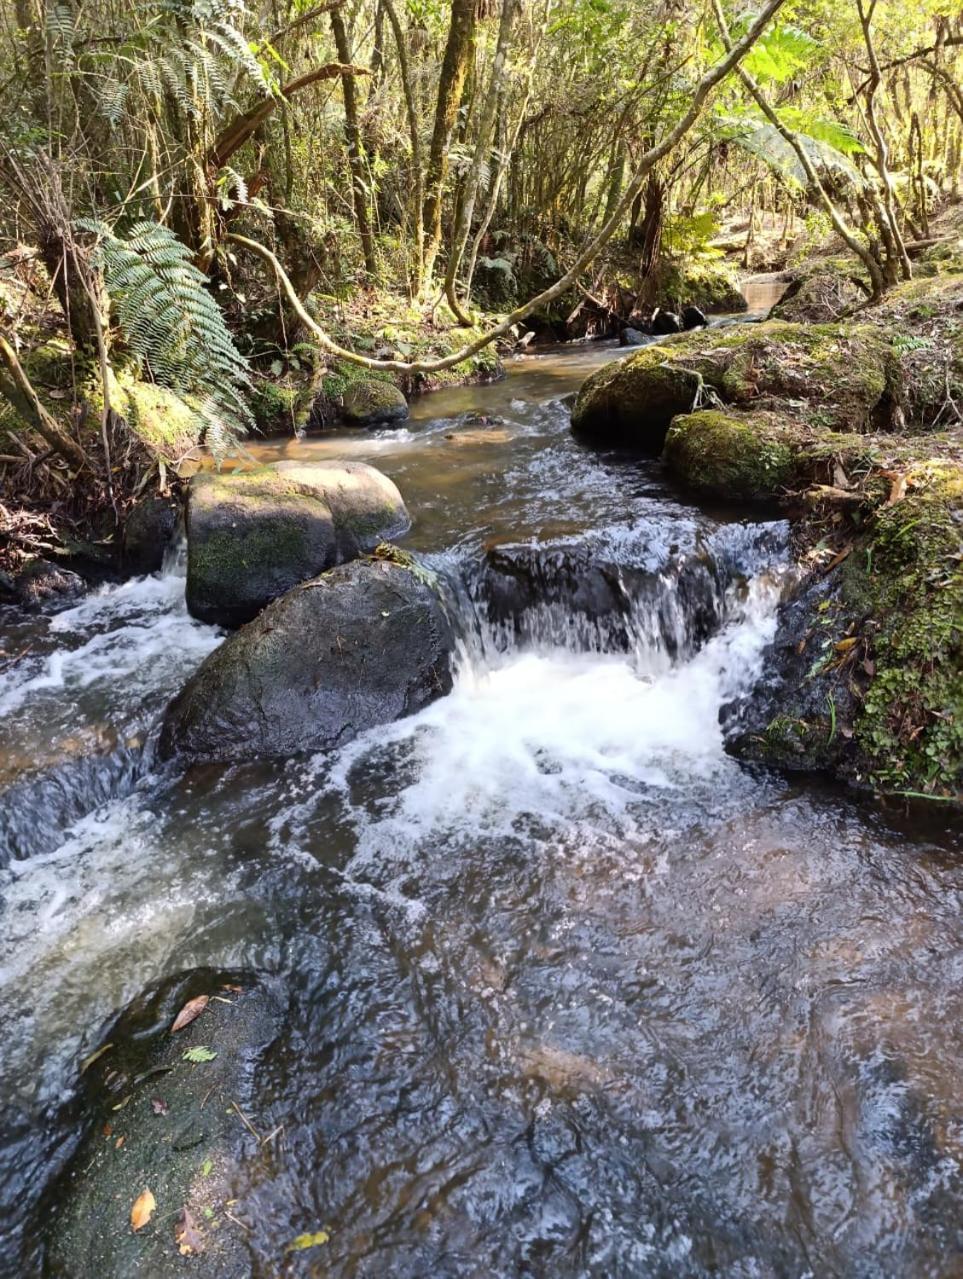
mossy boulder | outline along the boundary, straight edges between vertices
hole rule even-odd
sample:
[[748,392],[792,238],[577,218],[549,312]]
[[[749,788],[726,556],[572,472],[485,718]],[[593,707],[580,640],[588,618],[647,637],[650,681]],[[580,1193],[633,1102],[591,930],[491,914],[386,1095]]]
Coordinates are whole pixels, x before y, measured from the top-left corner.
[[781,611],[776,637],[767,657],[766,675],[746,702],[729,710],[726,729],[735,753],[787,768],[822,769],[882,792],[963,799],[963,463],[935,459],[907,469],[865,528],[837,556],[843,559],[826,573],[813,573]]
[[867,290],[860,286],[851,263],[849,271],[828,267],[799,275],[792,280],[782,297],[773,307],[770,313],[770,319],[791,322],[825,323],[838,321],[867,297]]
[[856,432],[887,428],[895,420],[900,396],[899,366],[888,337],[875,325],[807,325],[770,322],[684,334],[600,369],[583,384],[573,410],[572,425],[577,432],[603,440],[629,444],[655,453],[661,449],[672,418],[696,410],[709,392],[723,405],[784,411],[805,418],[813,426]]
[[217,762],[281,757],[340,746],[364,730],[412,714],[451,690],[451,658],[455,640],[439,595],[428,575],[402,555],[358,560],[331,570],[285,594],[213,652],[167,710],[160,739],[161,755]]
[[400,536],[410,528],[410,518],[395,484],[374,468],[359,462],[284,463],[231,473],[202,472],[193,478],[188,494],[186,526],[188,539],[187,600],[189,611],[200,620],[235,627],[253,619],[270,601],[318,573],[372,550],[381,541]]
[[623,361],[614,361],[600,369],[582,385],[572,411],[572,428],[579,434],[593,439],[637,448],[656,455],[661,449],[672,419],[678,415],[690,412],[697,404],[703,386],[701,374],[668,356],[667,346],[650,346]]
[[396,424],[407,419],[409,412],[407,401],[402,393],[393,383],[371,378],[353,380],[345,389],[342,404],[342,414],[346,421],[354,425],[369,427]]
[[663,459],[669,471],[689,489],[706,498],[742,502],[771,501],[791,483],[797,470],[798,448],[791,428],[780,415],[764,412],[736,414],[712,409],[675,417],[665,440]]

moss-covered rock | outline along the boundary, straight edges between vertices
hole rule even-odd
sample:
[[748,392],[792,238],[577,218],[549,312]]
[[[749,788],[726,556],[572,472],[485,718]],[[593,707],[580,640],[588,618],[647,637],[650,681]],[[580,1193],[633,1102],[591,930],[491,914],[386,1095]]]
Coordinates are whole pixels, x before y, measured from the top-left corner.
[[807,325],[772,322],[690,333],[646,348],[623,362],[602,367],[583,384],[573,410],[573,428],[584,434],[659,451],[673,416],[697,409],[706,386],[721,403],[742,408],[766,408],[805,418],[813,426],[857,432],[886,428],[894,421],[900,397],[899,366],[888,337],[873,325]]
[[400,536],[410,527],[410,519],[398,489],[383,474],[363,463],[304,463],[288,462],[227,474],[205,471],[192,479],[187,502],[188,569],[186,594],[189,611],[201,620],[234,627],[252,619],[273,599],[329,567],[357,557],[385,539]]
[[703,410],[696,413],[675,417],[665,440],[663,459],[668,469],[688,488],[704,497],[737,502],[771,501],[789,486],[797,472],[798,449],[790,426],[777,414],[762,412],[737,414],[714,410]]
[[353,425],[364,426],[391,425],[406,420],[409,412],[407,402],[401,391],[390,382],[367,378],[353,381],[345,391],[342,408],[344,418]]
[[813,573],[781,611],[777,635],[767,656],[766,675],[748,700],[730,711],[727,732],[735,752],[786,768],[822,769],[880,791],[963,800],[963,463],[937,459],[908,468],[866,526],[837,556],[843,559],[827,574]]
[[648,347],[624,361],[614,361],[600,369],[582,385],[572,411],[572,429],[587,437],[638,448],[653,453],[660,452],[673,417],[691,411],[697,404],[702,388],[702,374],[673,359],[667,345]]
[[789,285],[782,297],[772,308],[769,318],[786,322],[830,323],[840,320],[868,296],[867,288],[861,287],[851,261],[838,268],[828,265],[797,275]]

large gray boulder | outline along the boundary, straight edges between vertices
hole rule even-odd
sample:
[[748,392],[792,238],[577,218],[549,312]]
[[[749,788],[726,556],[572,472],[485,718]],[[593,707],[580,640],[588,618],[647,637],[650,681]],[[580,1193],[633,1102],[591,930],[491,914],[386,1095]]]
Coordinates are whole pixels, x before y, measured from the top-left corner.
[[328,462],[285,462],[229,474],[203,472],[193,478],[188,494],[186,524],[188,543],[186,602],[192,615],[204,621],[233,628],[251,620],[272,600],[324,570],[372,551],[380,542],[400,537],[412,523],[396,485],[379,471],[363,462]]
[[161,733],[160,752],[165,757],[180,755],[196,760],[227,761],[274,758],[338,746],[366,729],[412,714],[452,689],[451,658],[454,642],[449,621],[430,577],[399,553],[398,560],[366,559],[337,567],[289,591],[211,654],[167,710]]

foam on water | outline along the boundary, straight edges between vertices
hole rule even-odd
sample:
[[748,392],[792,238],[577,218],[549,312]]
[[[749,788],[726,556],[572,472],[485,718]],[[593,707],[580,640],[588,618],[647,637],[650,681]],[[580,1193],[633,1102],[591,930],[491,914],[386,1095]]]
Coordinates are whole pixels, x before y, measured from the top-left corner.
[[[413,717],[364,735],[332,758],[318,756],[304,772],[301,817],[311,810],[315,795],[337,792],[358,829],[359,857],[385,858],[441,836],[465,839],[510,836],[531,821],[553,829],[555,839],[589,826],[637,827],[632,806],[653,789],[675,789],[735,768],[725,755],[718,719],[720,706],[746,688],[758,674],[763,650],[774,632],[776,607],[784,585],[783,574],[774,571],[758,577],[731,607],[732,622],[690,661],[670,666],[658,645],[628,654],[580,653],[557,647],[521,648],[484,657],[464,649],[452,693]],[[372,771],[394,778],[377,804],[353,802],[358,779]],[[279,844],[286,843],[298,826],[291,809],[274,823]]]
[[24,660],[0,676],[0,716],[8,716],[39,696],[66,698],[97,684],[123,686],[126,699],[135,691],[160,685],[165,674],[174,676],[198,662],[222,640],[215,628],[198,623],[188,615],[184,601],[184,580],[176,574],[135,578],[118,585],[106,586],[88,596],[78,605],[52,616],[47,623],[47,633],[62,643],[40,660]]

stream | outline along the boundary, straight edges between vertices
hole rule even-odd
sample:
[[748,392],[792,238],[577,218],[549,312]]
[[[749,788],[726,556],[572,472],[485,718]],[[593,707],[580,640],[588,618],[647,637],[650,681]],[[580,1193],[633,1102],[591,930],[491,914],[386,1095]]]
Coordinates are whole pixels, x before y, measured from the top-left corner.
[[962,837],[946,824],[898,817],[830,785],[746,768],[723,753],[718,710],[755,680],[791,570],[787,525],[692,507],[669,486],[657,463],[573,440],[565,398],[615,347],[596,344],[516,358],[503,382],[424,396],[403,429],[263,442],[261,458],[362,458],[395,479],[415,520],[405,545],[441,575],[462,640],[454,691],[416,716],[366,734],[337,753],[279,764],[155,771],[149,737],[166,702],[223,636],[186,615],[181,568],[103,588],[52,617],[0,612],[2,651],[20,659],[0,669],[0,891],[4,903],[0,949],[0,1227],[7,1232],[0,1272],[43,1274],[33,1209],[71,1147],[62,1112],[107,1021],[152,982],[193,967],[264,972],[285,989],[289,1013],[260,1073],[258,1129],[284,1128],[284,1143],[239,1186],[254,1276],[277,1275],[278,1242],[325,1223],[324,1274],[340,1276],[951,1276],[963,1272]]

